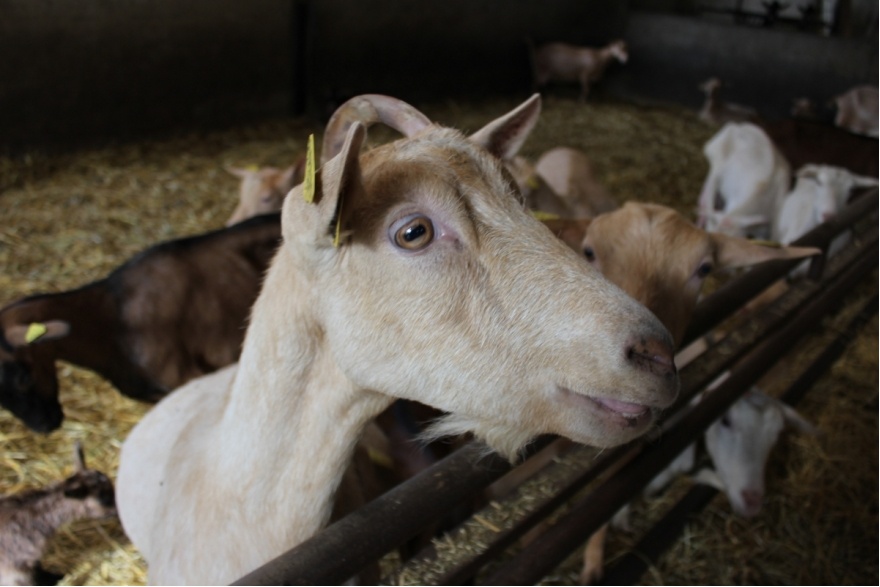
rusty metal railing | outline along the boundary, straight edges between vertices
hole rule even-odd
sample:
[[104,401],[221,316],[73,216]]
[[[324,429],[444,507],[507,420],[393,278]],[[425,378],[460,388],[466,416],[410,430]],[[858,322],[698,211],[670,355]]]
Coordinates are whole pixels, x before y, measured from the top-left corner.
[[[489,547],[445,573],[437,584],[533,584],[553,569],[622,506],[638,494],[644,486],[782,356],[795,340],[816,327],[820,317],[832,311],[843,295],[877,267],[877,190],[873,190],[851,204],[841,215],[807,234],[794,244],[826,248],[835,236],[860,224],[867,224],[850,246],[830,260],[815,261],[810,280],[801,281],[744,330],[726,337],[682,370],[682,394],[675,407],[682,407],[721,373],[735,365],[729,378],[683,416],[670,409],[671,417],[654,434],[633,443],[609,451],[511,529],[499,532]],[[512,465],[478,445],[467,446],[243,578],[235,584],[340,584],[403,543],[510,470]],[[718,325],[749,300],[788,273],[800,261],[774,261],[755,268],[720,288],[699,305],[685,339],[690,342]],[[550,513],[603,475],[608,476],[585,497],[581,498],[561,520],[517,554],[508,558],[488,576],[479,576],[485,565],[502,557],[506,549]],[[529,449],[532,454],[550,441],[544,438]]]

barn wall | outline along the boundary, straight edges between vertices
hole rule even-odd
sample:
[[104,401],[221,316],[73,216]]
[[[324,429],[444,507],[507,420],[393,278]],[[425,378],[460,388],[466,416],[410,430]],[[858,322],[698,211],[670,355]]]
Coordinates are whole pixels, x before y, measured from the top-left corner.
[[527,38],[537,43],[559,40],[577,44],[601,44],[623,35],[627,14],[627,2],[599,0],[425,0],[410,2],[395,0],[323,0],[313,5],[307,79],[312,100],[309,106],[323,108],[323,102],[365,92],[383,92],[414,101],[452,96],[467,96],[529,91],[531,79]]
[[739,26],[698,17],[634,11],[630,14],[625,35],[631,50],[631,60],[608,80],[609,90],[619,95],[649,97],[697,107],[702,103],[703,95],[696,86],[710,76],[718,76],[726,85],[723,91],[725,99],[755,106],[763,116],[785,116],[789,110],[792,99],[803,96],[823,101],[857,84],[878,84],[878,51],[876,39],[828,37],[787,29]]
[[412,101],[516,93],[525,97],[531,86],[526,38],[596,44],[624,35],[631,45],[632,58],[626,66],[612,69],[603,90],[615,94],[699,104],[696,83],[713,74],[732,84],[727,97],[748,103],[771,101],[770,95],[827,97],[855,83],[877,82],[876,26],[872,37],[845,39],[722,24],[678,13],[692,0],[668,0],[675,12],[632,10],[633,6],[652,6],[650,0],[421,0],[417,2],[397,0],[83,0],[0,0],[0,153],[54,144],[71,144],[134,137],[181,128],[222,126],[246,120],[302,112],[323,116],[342,98],[365,91],[390,93]]
[[221,120],[246,118],[257,112],[286,112],[292,77],[290,36],[291,0],[75,0],[0,0],[0,142],[6,149],[49,142],[135,135],[183,124],[215,124]]

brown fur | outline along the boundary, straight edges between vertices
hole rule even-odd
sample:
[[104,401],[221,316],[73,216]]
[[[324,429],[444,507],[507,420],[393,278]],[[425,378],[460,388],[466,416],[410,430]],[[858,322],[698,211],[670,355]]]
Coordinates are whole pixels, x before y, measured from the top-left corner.
[[227,227],[254,216],[279,211],[287,193],[296,185],[302,183],[305,171],[305,156],[300,156],[293,165],[284,169],[269,167],[254,170],[238,168],[228,168],[230,173],[240,178],[239,197],[239,203],[226,223]]
[[[558,221],[549,225],[571,248],[585,253],[590,262],[612,281],[652,311],[671,332],[677,345],[681,340],[697,302],[704,278],[714,272],[780,258],[795,258],[819,254],[820,249],[797,247],[769,247],[753,244],[743,239],[707,232],[695,226],[676,211],[661,205],[628,202],[620,209],[593,219],[573,222]],[[592,536],[585,550],[581,582],[591,584],[601,577],[605,535],[608,531],[604,528]]]
[[757,114],[754,109],[737,104],[726,102],[720,97],[721,81],[713,76],[700,85],[700,89],[705,93],[706,97],[703,105],[698,115],[699,119],[710,125],[719,126],[728,122],[753,122],[757,120]]
[[[177,385],[235,361],[239,353],[248,312],[259,291],[262,275],[277,247],[280,235],[278,216],[259,218],[232,228],[156,245],[136,256],[103,279],[73,291],[24,298],[0,310],[0,402],[34,430],[47,432],[59,426],[63,417],[59,402],[55,360],[66,360],[92,370],[109,379],[124,395],[145,401],[157,401]],[[63,331],[52,331],[29,344],[19,334],[32,322],[64,325]]]
[[0,498],[0,585],[33,585],[40,558],[49,540],[61,526],[76,520],[105,518],[116,514],[112,481],[100,471],[86,469],[78,447],[77,471],[67,479],[50,486]]
[[581,89],[579,100],[586,101],[591,84],[601,79],[610,62],[615,59],[622,63],[626,63],[628,56],[626,44],[623,40],[616,40],[601,48],[580,47],[563,43],[549,43],[538,48],[534,53],[534,78],[536,90],[551,81],[579,81]]

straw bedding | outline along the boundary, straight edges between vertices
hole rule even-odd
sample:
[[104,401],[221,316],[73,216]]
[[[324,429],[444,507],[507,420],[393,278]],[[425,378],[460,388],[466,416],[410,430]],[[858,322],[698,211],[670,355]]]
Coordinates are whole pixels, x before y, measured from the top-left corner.
[[[224,166],[266,165],[285,166],[303,151],[308,132],[321,133],[320,125],[302,120],[277,120],[209,134],[191,134],[62,155],[0,159],[0,205],[4,220],[0,230],[0,306],[32,293],[66,290],[102,277],[133,254],[157,242],[220,227],[236,205],[237,180],[224,171]],[[766,510],[754,521],[735,518],[721,497],[693,524],[660,565],[645,577],[646,584],[779,583],[869,583],[877,580],[877,320],[875,316],[835,367],[808,395],[800,410],[823,431],[819,438],[790,435],[783,440],[770,465]],[[541,121],[522,151],[532,157],[555,145],[570,145],[588,152],[596,174],[615,197],[664,203],[690,215],[707,168],[700,149],[714,131],[699,123],[693,113],[673,107],[598,101],[582,106],[566,99],[546,99]],[[0,491],[7,493],[51,483],[72,472],[72,444],[82,440],[88,465],[115,474],[121,441],[150,406],[126,399],[97,375],[64,363],[60,365],[61,399],[66,415],[63,428],[49,435],[34,435],[5,411],[0,412]],[[64,574],[66,584],[143,584],[145,566],[114,520],[73,524],[60,532],[43,562],[49,570]],[[470,132],[519,102],[507,99],[471,104],[449,103],[422,105],[432,119]],[[567,585],[577,577],[577,560],[572,559],[547,581]],[[474,522],[490,532],[500,523],[483,516]],[[648,521],[653,504],[639,506],[635,519]],[[614,535],[611,550],[632,538]],[[369,132],[374,141],[389,136],[378,130]],[[876,273],[868,282],[875,289]]]

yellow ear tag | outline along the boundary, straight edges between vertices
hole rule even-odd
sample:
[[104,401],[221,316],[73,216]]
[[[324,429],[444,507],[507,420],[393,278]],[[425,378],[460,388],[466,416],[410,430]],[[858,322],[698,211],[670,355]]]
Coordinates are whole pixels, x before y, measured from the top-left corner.
[[533,189],[537,189],[540,187],[540,183],[537,177],[538,176],[532,175],[527,179],[526,184],[529,188]]
[[306,160],[306,164],[303,185],[303,197],[307,203],[313,203],[315,192],[315,183],[316,167],[315,156],[314,135],[310,133],[308,141]]
[[255,172],[259,171],[259,167],[255,164],[249,164],[251,165],[247,165],[244,169],[247,171],[251,172]]
[[393,469],[393,462],[392,458],[380,450],[371,447],[367,449],[369,460],[379,466],[389,469]]
[[540,221],[561,219],[559,215],[554,214],[536,210],[531,210],[530,212],[533,217]]
[[782,248],[783,245],[780,243],[775,241],[763,240],[754,239],[750,241],[751,243],[757,245],[773,248]]
[[39,323],[35,322],[30,324],[29,325],[25,335],[25,340],[28,344],[33,342],[45,335],[47,331],[47,327],[43,323]]
[[335,248],[339,247],[340,242],[341,224],[342,200],[340,199],[337,209],[337,214],[335,230],[333,244]]

